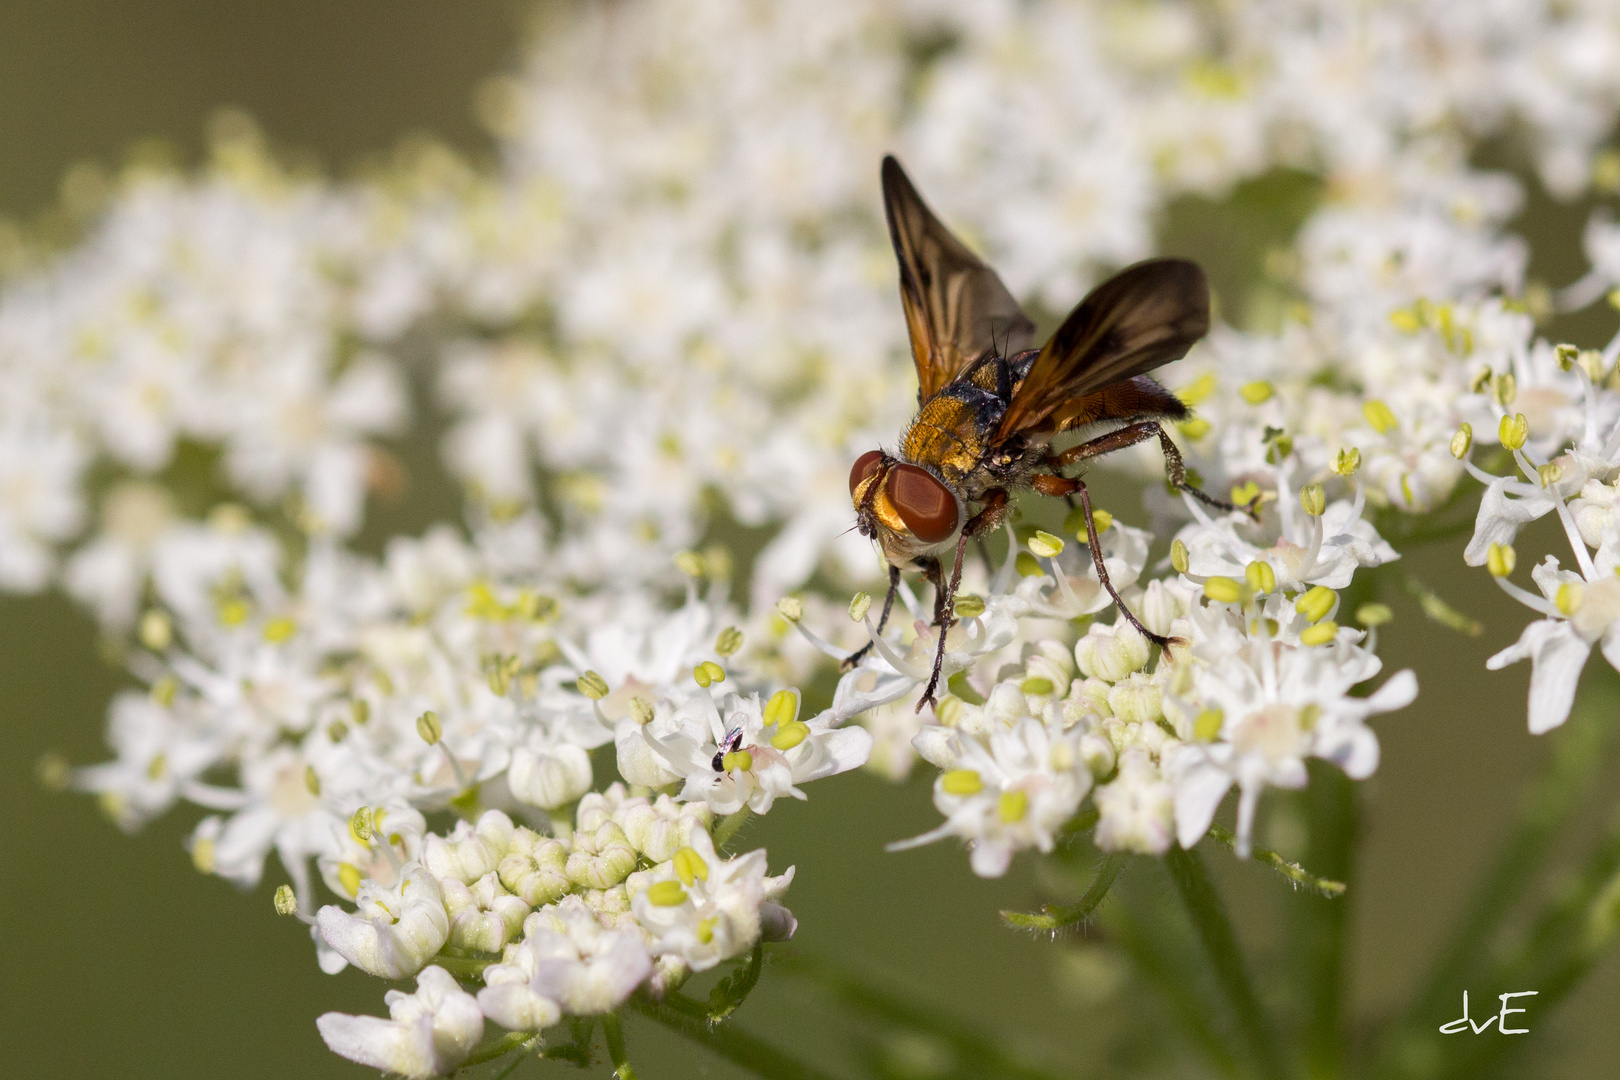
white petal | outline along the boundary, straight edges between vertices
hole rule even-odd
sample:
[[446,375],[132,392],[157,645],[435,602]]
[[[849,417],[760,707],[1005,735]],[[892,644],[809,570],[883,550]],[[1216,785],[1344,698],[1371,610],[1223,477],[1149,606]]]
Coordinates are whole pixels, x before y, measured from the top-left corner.
[[1217,808],[1232,784],[1232,777],[1217,767],[1206,763],[1194,766],[1176,782],[1175,813],[1178,843],[1184,848],[1190,848],[1207,833]]

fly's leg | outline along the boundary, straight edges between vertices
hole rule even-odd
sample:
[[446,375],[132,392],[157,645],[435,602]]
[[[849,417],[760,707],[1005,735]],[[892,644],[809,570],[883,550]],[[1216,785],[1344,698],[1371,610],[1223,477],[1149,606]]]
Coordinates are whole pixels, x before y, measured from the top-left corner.
[[[900,568],[891,564],[888,569],[889,575],[889,585],[881,615],[876,628],[877,633],[881,635],[890,616],[900,583]],[[869,639],[866,644],[843,661],[840,666],[840,670],[847,671],[859,663],[873,647],[873,642]]]
[[984,507],[964,526],[956,548],[953,570],[948,585],[937,593],[936,607],[939,636],[931,677],[914,711],[920,712],[924,704],[937,705],[935,693],[941,677],[947,635],[953,619],[955,595],[960,582],[964,550],[968,540],[996,527],[1005,515],[1010,497],[1004,489],[994,488],[984,495]]
[[1121,615],[1139,632],[1151,642],[1165,649],[1174,644],[1185,644],[1178,639],[1156,634],[1145,627],[1127,606],[1112,584],[1101,553],[1101,546],[1088,489],[1082,480],[1052,475],[1039,474],[1031,479],[1036,490],[1047,495],[1078,495],[1086,525],[1089,549],[1100,582],[1113,600]]
[[1047,459],[1049,467],[1059,468],[1134,445],[1154,437],[1158,438],[1165,461],[1167,478],[1173,486],[1212,508],[1225,512],[1240,510],[1258,523],[1259,518],[1258,499],[1245,507],[1216,498],[1189,484],[1179,450],[1158,422],[1150,420],[1134,423],[1072,447]]

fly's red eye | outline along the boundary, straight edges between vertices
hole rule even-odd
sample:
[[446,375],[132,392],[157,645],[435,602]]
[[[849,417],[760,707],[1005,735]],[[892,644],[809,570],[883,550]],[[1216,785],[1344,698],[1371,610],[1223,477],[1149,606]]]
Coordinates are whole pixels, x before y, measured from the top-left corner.
[[922,468],[907,464],[898,464],[890,470],[887,480],[887,494],[896,511],[913,534],[925,543],[937,543],[950,537],[956,530],[958,522],[958,503],[956,498],[939,480]]
[[855,462],[850,473],[849,482],[852,498],[862,482],[870,478],[879,467],[884,455],[881,450],[872,450],[861,455]]

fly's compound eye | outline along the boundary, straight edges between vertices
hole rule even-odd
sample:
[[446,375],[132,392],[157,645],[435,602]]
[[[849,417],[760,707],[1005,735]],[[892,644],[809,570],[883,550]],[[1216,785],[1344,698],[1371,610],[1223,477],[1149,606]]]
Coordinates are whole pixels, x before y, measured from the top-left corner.
[[914,465],[898,464],[889,471],[886,485],[888,498],[907,527],[916,537],[926,543],[938,543],[950,537],[957,529],[959,509],[955,495],[930,473]]
[[879,450],[873,450],[865,453],[856,459],[851,471],[849,479],[850,492],[853,498],[860,485],[874,475],[883,460],[883,453]]

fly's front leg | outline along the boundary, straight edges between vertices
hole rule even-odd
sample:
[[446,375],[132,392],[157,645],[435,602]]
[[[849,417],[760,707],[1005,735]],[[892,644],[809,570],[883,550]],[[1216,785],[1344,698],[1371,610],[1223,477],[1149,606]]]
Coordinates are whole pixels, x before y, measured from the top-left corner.
[[984,494],[984,508],[966,523],[960,535],[956,549],[953,570],[947,587],[939,590],[936,608],[939,635],[937,649],[930,680],[914,711],[920,712],[924,704],[937,705],[935,694],[941,675],[947,635],[953,620],[955,596],[960,582],[964,549],[969,538],[990,531],[999,524],[1007,511],[1009,497],[1005,489],[995,488]]
[[1122,616],[1139,632],[1151,642],[1163,648],[1182,643],[1177,639],[1158,635],[1145,627],[1127,606],[1112,584],[1101,551],[1101,544],[1087,487],[1082,480],[1052,475],[1037,475],[1032,478],[1032,486],[1044,495],[1078,495],[1086,526],[1089,550],[1100,582],[1110,596]]
[[[891,564],[889,568],[889,585],[881,615],[876,628],[877,635],[882,635],[896,598],[901,578],[899,568]],[[843,661],[839,669],[846,671],[858,664],[873,647],[873,642],[869,639],[866,644]]]
[[1077,445],[1046,459],[1049,466],[1059,468],[1134,445],[1154,437],[1158,438],[1165,461],[1167,477],[1172,486],[1211,507],[1224,512],[1242,511],[1258,523],[1259,517],[1258,501],[1242,506],[1213,497],[1188,482],[1184,462],[1178,449],[1158,421],[1141,421]]

